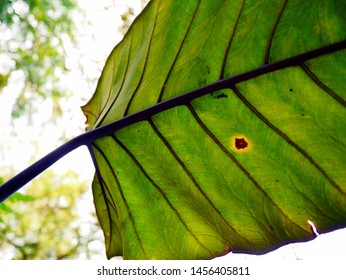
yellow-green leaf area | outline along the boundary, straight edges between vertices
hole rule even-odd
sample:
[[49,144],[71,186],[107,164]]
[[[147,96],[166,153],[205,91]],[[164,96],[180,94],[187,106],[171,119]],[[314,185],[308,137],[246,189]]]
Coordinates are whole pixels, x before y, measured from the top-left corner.
[[313,239],[315,235],[308,224],[312,222],[321,234],[346,226],[346,100],[346,66],[345,1],[242,1],[210,0],[174,1],[152,0],[131,27],[121,42],[114,48],[107,61],[94,96],[83,109],[88,118],[90,135],[100,135],[88,143],[96,168],[93,190],[97,214],[104,233],[108,258],[121,255],[126,259],[208,259],[231,251],[260,254],[273,250],[287,243]]

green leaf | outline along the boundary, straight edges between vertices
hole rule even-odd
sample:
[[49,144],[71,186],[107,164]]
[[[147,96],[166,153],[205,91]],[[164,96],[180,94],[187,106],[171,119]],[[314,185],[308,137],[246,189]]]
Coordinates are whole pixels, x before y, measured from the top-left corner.
[[[13,214],[17,214],[18,213],[14,211],[8,206],[4,203],[1,203],[0,206],[0,210],[4,211],[4,212]],[[2,219],[1,221],[3,221]]]
[[30,202],[35,200],[36,198],[33,196],[24,194],[17,192],[11,196],[8,200],[12,202],[21,201]]
[[11,74],[12,73],[8,73],[4,75],[0,73],[0,91],[5,87],[7,86],[9,78]]
[[90,130],[118,121],[107,127],[109,134],[91,142],[89,146],[97,168],[93,189],[97,214],[104,232],[108,257],[123,255],[125,259],[194,259],[209,258],[232,251],[258,254],[270,251],[289,242],[305,241],[315,237],[307,221],[312,221],[321,233],[346,226],[346,141],[344,136],[346,129],[346,85],[344,81],[346,61],[345,1],[233,1],[209,0],[197,1],[152,0],[136,20],[122,41],[114,49],[107,61],[94,96],[84,108]]

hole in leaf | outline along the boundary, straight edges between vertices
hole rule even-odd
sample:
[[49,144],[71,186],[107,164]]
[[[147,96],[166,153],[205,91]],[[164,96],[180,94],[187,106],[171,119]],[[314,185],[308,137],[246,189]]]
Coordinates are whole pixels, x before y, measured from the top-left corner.
[[320,235],[316,227],[312,221],[309,220],[307,221],[310,226],[310,230],[311,230],[313,235],[316,237]]
[[224,93],[220,93],[222,94],[217,95],[217,99],[223,98],[227,98],[229,96]]

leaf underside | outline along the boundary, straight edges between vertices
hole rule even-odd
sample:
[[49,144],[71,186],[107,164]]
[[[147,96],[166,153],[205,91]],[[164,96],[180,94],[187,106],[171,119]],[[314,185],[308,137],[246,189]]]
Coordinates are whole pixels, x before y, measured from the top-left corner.
[[[232,252],[264,253],[290,242],[308,240],[314,237],[307,220],[312,221],[320,232],[326,232],[346,226],[346,109],[346,82],[346,52],[343,44],[340,50],[321,54],[309,59],[302,59],[294,65],[263,73],[195,98],[187,99],[185,103],[146,117],[91,143],[89,147],[97,169],[93,185],[93,192],[97,214],[105,236],[108,257],[122,255],[126,259],[204,259]],[[345,1],[236,1],[206,0],[200,1],[152,0],[110,55],[107,61],[94,96],[82,109],[88,118],[89,129],[93,130],[165,101],[223,79],[229,78],[300,55],[341,42],[346,39]]]

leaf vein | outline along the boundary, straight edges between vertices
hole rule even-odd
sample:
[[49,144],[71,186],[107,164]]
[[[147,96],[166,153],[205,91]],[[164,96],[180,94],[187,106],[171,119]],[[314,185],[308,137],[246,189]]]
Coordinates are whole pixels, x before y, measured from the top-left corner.
[[277,27],[282,16],[284,10],[288,1],[289,0],[285,0],[282,7],[280,11],[273,27],[269,36],[268,42],[267,43],[265,55],[264,60],[264,64],[268,64],[269,62],[270,51],[273,40]]
[[[111,212],[109,204],[110,204],[110,202],[107,198],[107,196],[105,190],[104,181],[101,174],[100,173],[98,166],[96,162],[96,158],[91,146],[88,146],[89,151],[92,157],[94,164],[96,168],[96,174],[98,178],[100,185],[101,189],[101,193],[100,196],[102,196],[106,206],[108,218],[109,220],[109,227],[110,233],[109,231],[110,237],[109,242],[107,245],[107,253],[110,249],[111,245],[111,241],[113,233],[112,218]],[[113,208],[114,210],[114,206],[115,206],[114,204]],[[107,190],[107,185],[106,188]],[[117,210],[116,213],[117,215]]]
[[224,79],[224,73],[227,61],[228,56],[235,34],[236,30],[238,26],[242,11],[243,11],[245,0],[243,0],[241,6],[239,13],[237,17],[236,22],[233,29],[227,45],[222,62],[221,71],[220,70],[219,80]]
[[[104,191],[102,183],[104,183],[105,186],[106,184],[106,189],[108,194],[111,199],[112,207],[117,216],[118,216],[118,211],[116,207],[116,204],[113,197],[109,191],[109,189],[102,176],[98,165],[96,159],[96,158],[91,146],[89,145],[88,144],[88,149],[95,167],[95,172],[97,176],[99,181],[102,188],[102,194],[106,199],[106,194]],[[98,146],[94,143],[93,142],[92,146],[96,147]]]
[[272,203],[283,216],[293,224],[305,230],[302,226],[291,220],[284,212],[275,202],[261,186],[255,179],[238,160],[233,156],[217,138],[209,129],[199,117],[196,112],[192,106],[193,105],[187,105],[195,119],[201,127],[209,136],[221,149],[237,166],[244,174],[253,184],[264,196],[267,199]]
[[158,13],[159,8],[159,4],[158,2],[155,15],[153,27],[152,29],[150,38],[146,55],[145,61],[143,66],[143,70],[141,74],[141,76],[135,89],[128,103],[123,116],[129,115],[128,114],[129,110],[133,100],[140,86],[143,79],[144,74],[146,70],[148,59],[150,51],[154,33],[157,21],[157,19],[159,12]]
[[161,88],[161,89],[157,102],[158,103],[162,101],[163,93],[164,95],[165,86],[171,74],[175,64],[177,61],[187,37],[191,28],[192,24],[194,20],[200,5],[201,0],[199,0],[192,16],[190,21],[186,32],[180,45],[172,64],[169,70],[162,87]]
[[244,238],[231,226],[227,220],[222,214],[220,211],[214,204],[208,196],[201,187],[193,175],[183,162],[179,157],[167,140],[162,134],[153,122],[151,119],[149,122],[156,134],[161,140],[167,148],[171,154],[182,168],[187,175],[189,177],[193,184],[205,199],[211,206],[232,231],[236,233],[239,238],[246,242],[249,246],[253,248],[253,247],[249,242],[249,241]]
[[[110,104],[109,108],[112,108],[120,95],[121,92],[123,88],[123,86],[125,82],[128,72],[127,70],[128,70],[129,63],[131,56],[130,57],[131,52],[132,42],[132,32],[131,35],[129,45],[130,46],[128,51],[126,64],[125,69],[125,73],[121,82],[121,83],[120,87],[116,96],[112,102],[112,104]],[[96,123],[102,123],[108,114],[108,113],[112,110],[108,109],[100,121]],[[106,106],[105,106],[102,111],[99,115],[100,117],[102,114],[103,110],[105,110]],[[114,77],[113,78],[114,80]]]
[[346,101],[336,93],[332,90],[326,85],[311,71],[307,65],[304,62],[300,64],[300,65],[304,72],[321,88],[326,92],[339,103],[346,107]]
[[130,220],[133,228],[135,232],[137,240],[141,248],[141,249],[145,256],[147,256],[146,251],[145,251],[143,246],[142,241],[137,230],[135,221],[132,214],[131,210],[123,192],[121,185],[115,173],[109,160],[103,151],[94,143],[93,145],[104,159],[109,168],[114,179],[118,188],[118,190],[123,200]]
[[131,151],[114,135],[112,135],[113,140],[121,147],[136,165],[148,180],[155,188],[160,194],[167,203],[176,216],[185,228],[200,246],[210,253],[211,253],[209,249],[203,244],[201,242],[188,226],[178,211],[171,202],[165,193],[160,187],[149,175]]
[[299,146],[293,141],[283,132],[275,126],[264,116],[245,98],[235,86],[231,87],[231,88],[244,104],[259,118],[270,128],[274,131],[290,145],[305,157],[323,176],[330,182],[332,186],[338,190],[342,195],[346,196],[346,194],[340,187],[326,172],[306,151]]

